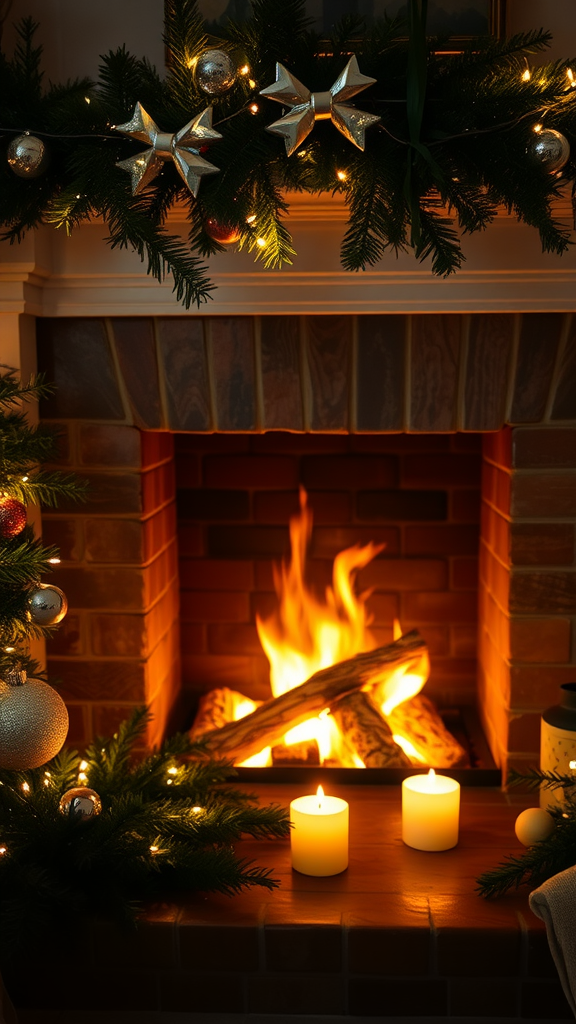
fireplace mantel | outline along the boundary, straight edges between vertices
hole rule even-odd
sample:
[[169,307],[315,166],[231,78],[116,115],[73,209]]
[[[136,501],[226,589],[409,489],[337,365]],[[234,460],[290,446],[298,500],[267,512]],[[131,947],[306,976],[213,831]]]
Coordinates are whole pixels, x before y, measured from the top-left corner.
[[[355,274],[341,269],[339,251],[347,214],[341,196],[292,194],[287,220],[298,254],[292,266],[268,272],[247,253],[227,252],[210,259],[211,276],[217,287],[212,299],[199,311],[213,315],[268,314],[544,311],[570,311],[576,309],[576,249],[572,249],[562,257],[541,253],[538,232],[503,212],[487,230],[464,238],[465,263],[461,271],[444,280],[431,275],[428,263],[420,265],[411,254],[389,254],[373,269]],[[180,315],[184,312],[172,293],[171,279],[161,284],[146,275],[144,266],[133,251],[109,249],[104,223],[96,221],[82,225],[70,237],[47,226],[30,234],[18,245],[0,244],[0,315],[71,316]],[[183,212],[175,208],[169,217],[168,230],[185,235],[187,228]],[[572,227],[572,211],[567,197],[556,209],[556,218]],[[199,312],[195,307],[189,311],[192,316]]]

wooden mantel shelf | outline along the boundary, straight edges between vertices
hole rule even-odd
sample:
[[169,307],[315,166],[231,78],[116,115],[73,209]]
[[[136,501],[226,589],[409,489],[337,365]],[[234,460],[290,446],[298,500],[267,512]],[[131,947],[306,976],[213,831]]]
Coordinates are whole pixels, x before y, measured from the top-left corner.
[[[287,219],[298,254],[292,266],[267,271],[248,253],[227,252],[210,259],[210,272],[217,289],[199,312],[217,315],[527,311],[570,311],[576,309],[576,248],[561,257],[542,253],[537,232],[503,211],[486,231],[467,236],[462,240],[467,261],[459,272],[443,280],[432,275],[428,262],[420,265],[409,252],[398,257],[389,252],[373,269],[355,274],[343,270],[338,256],[348,214],[341,195],[296,193],[288,195],[290,209]],[[135,252],[110,249],[107,245],[105,224],[94,222],[83,224],[70,237],[47,226],[26,236],[19,246],[0,243],[0,313],[48,316],[89,316],[182,315],[186,313],[174,298],[170,279],[161,284],[148,277]],[[176,207],[169,214],[168,229],[184,236],[187,230],[183,212]],[[558,219],[572,228],[572,210],[567,198],[554,210]],[[195,307],[187,315],[199,313]]]
[[[446,853],[423,853],[405,847],[400,839],[401,805],[400,787],[351,786],[330,788],[350,803],[351,859],[347,872],[330,878],[313,878],[292,872],[288,842],[242,842],[241,855],[271,868],[281,887],[271,892],[254,889],[229,899],[219,895],[194,894],[148,908],[137,933],[127,933],[101,922],[70,938],[70,950],[44,948],[34,967],[34,985],[30,985],[29,957],[18,975],[4,978],[17,1005],[40,1011],[122,1011],[193,1013],[208,1021],[210,1014],[308,1014],[378,1018],[404,1016],[554,1020],[571,1019],[546,942],[544,926],[529,910],[526,889],[489,903],[474,894],[476,876],[521,849],[514,836],[514,819],[531,797],[503,794],[498,790],[463,788],[460,845]],[[263,803],[286,804],[307,789],[267,784],[256,787]],[[76,984],[62,984],[62,963],[72,963],[81,947],[84,976],[97,979],[83,986],[80,1002]]]

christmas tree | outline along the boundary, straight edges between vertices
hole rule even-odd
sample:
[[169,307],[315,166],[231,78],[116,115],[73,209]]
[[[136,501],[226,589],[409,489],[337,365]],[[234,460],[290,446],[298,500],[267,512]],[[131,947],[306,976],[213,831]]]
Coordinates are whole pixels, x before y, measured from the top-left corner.
[[23,403],[38,399],[52,391],[39,376],[22,384],[12,371],[0,375],[0,746],[0,767],[21,769],[37,767],[58,753],[66,737],[69,720],[64,703],[56,692],[39,678],[40,666],[29,654],[30,639],[48,637],[67,612],[66,596],[58,587],[42,582],[42,577],[59,561],[57,549],[43,545],[27,522],[27,506],[31,504],[54,506],[62,499],[72,500],[82,498],[84,486],[71,475],[43,470],[40,464],[54,456],[58,435],[44,426],[30,424]]
[[232,846],[244,833],[256,838],[286,838],[289,831],[287,811],[279,807],[257,807],[255,799],[224,784],[235,773],[229,763],[206,757],[202,745],[178,734],[142,760],[132,754],[146,730],[147,708],[138,708],[112,739],[97,738],[83,756],[72,750],[61,751],[69,725],[65,705],[56,691],[39,677],[41,667],[29,656],[30,639],[49,636],[66,612],[66,598],[58,588],[41,583],[41,577],[59,561],[57,549],[43,546],[26,520],[28,503],[55,505],[61,499],[82,499],[85,486],[71,475],[44,471],[40,465],[54,455],[58,435],[44,426],[30,425],[22,403],[40,398],[52,390],[39,376],[22,385],[13,371],[0,376],[0,921],[0,954],[4,959],[20,951],[32,933],[54,937],[57,927],[67,927],[92,910],[124,917],[134,914],[142,899],[173,889],[200,889],[232,894],[250,885],[276,886],[268,871],[242,861]]

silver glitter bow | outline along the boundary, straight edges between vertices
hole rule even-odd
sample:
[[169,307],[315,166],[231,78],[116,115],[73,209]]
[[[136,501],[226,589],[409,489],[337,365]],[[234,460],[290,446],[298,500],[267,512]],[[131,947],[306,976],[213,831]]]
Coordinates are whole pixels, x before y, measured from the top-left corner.
[[376,82],[376,79],[362,75],[359,70],[356,56],[353,56],[329,91],[312,93],[279,62],[276,66],[276,82],[259,93],[292,108],[289,113],[267,127],[269,131],[284,137],[288,157],[296,150],[311,132],[317,120],[331,119],[336,128],[351,142],[361,150],[365,149],[365,130],[381,118],[346,104],[347,100]]
[[166,161],[173,160],[178,172],[194,196],[197,196],[202,176],[218,173],[219,169],[199,155],[199,147],[213,140],[222,139],[221,134],[212,129],[212,108],[208,107],[194,118],[178,132],[174,134],[160,132],[156,124],[137,101],[132,119],[124,124],[116,126],[116,130],[126,135],[150,144],[150,148],[122,161],[118,162],[116,166],[128,171],[132,178],[132,191],[134,195],[142,191],[159,173]]

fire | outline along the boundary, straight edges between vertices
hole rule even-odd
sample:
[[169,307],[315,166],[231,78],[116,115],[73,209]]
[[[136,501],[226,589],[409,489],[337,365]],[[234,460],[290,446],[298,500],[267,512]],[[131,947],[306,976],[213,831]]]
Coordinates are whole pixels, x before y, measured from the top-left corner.
[[[300,513],[290,520],[291,556],[289,562],[274,567],[274,580],[279,606],[268,619],[257,618],[258,635],[269,661],[272,695],[276,697],[301,684],[317,671],[360,653],[374,649],[378,645],[370,629],[372,618],[366,603],[371,591],[356,595],[354,587],[356,573],[384,549],[384,545],[371,542],[363,546],[357,544],[339,553],[334,560],[332,582],[321,600],[308,586],[305,579],[306,557],[312,531],[313,516],[307,504],[306,491],[300,490]],[[321,763],[337,761],[346,766],[365,767],[360,758],[349,751],[334,719],[327,710],[285,733],[284,742],[288,745],[314,739],[318,742]],[[403,668],[380,684],[375,679],[372,695],[385,715],[420,691],[428,675],[429,667],[426,658],[415,672],[407,673]],[[394,735],[395,740],[416,764],[425,759],[408,739]],[[267,748],[245,761],[242,765],[263,766],[271,764],[271,750]],[[239,719],[255,708],[255,702],[245,699],[235,708],[235,718]],[[402,634],[399,622],[394,622],[394,639]]]

